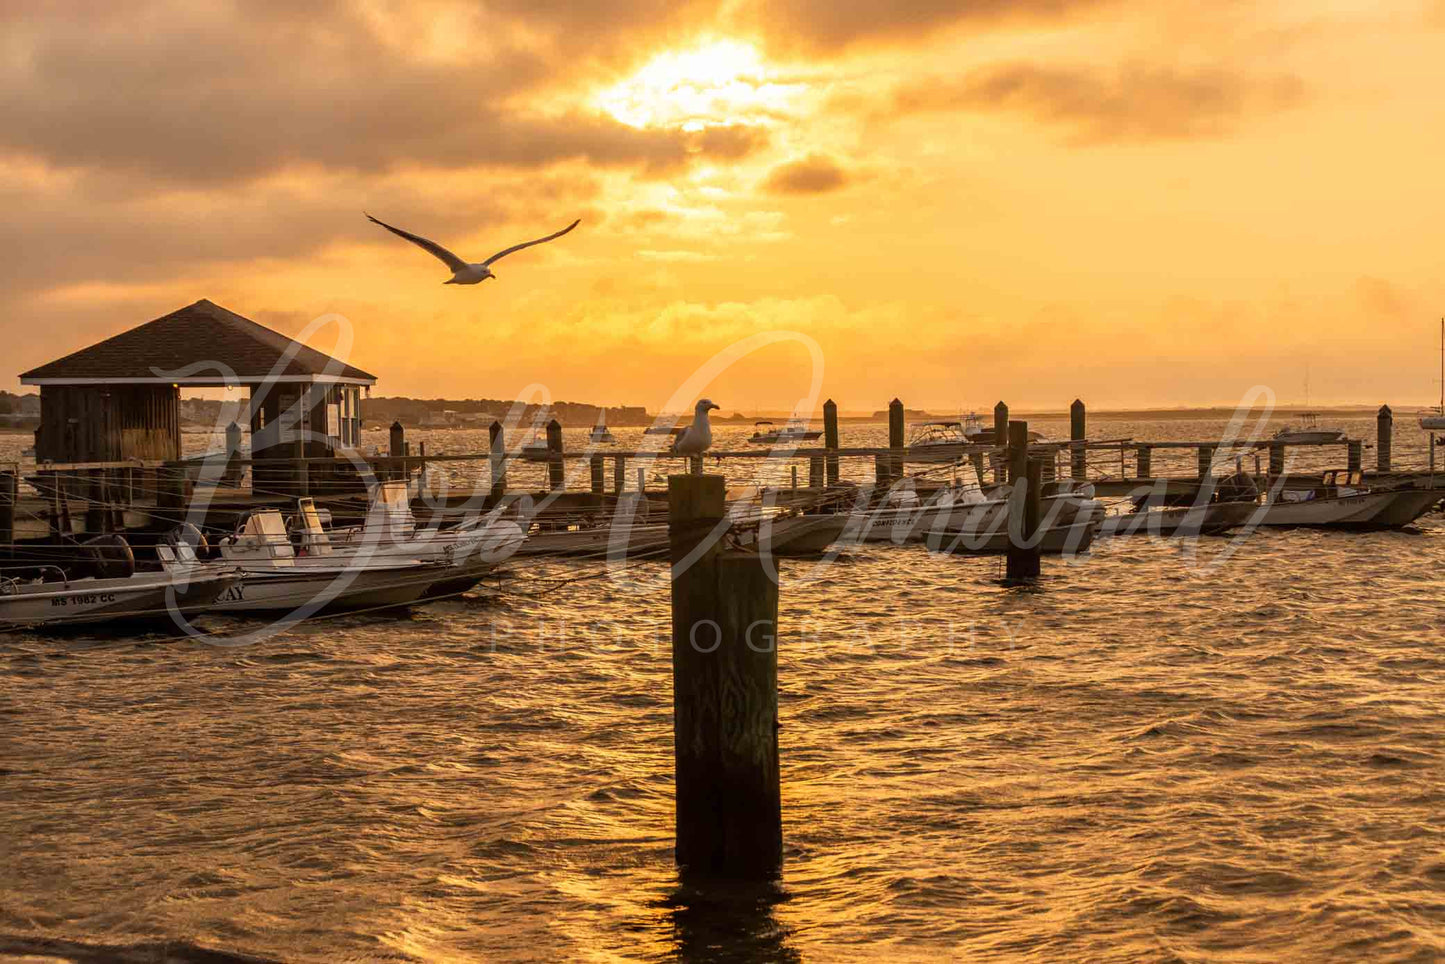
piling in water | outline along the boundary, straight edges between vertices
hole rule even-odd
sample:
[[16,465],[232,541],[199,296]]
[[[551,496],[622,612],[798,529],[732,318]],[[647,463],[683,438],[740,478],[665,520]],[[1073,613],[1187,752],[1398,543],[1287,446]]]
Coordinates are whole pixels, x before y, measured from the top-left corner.
[[548,453],[548,477],[549,491],[559,491],[565,488],[564,463],[562,457],[564,450],[562,427],[559,421],[553,417],[546,425],[546,446]]
[[777,659],[776,647],[778,588],[756,553],[725,549],[715,533],[725,520],[725,479],[713,475],[669,476],[669,531],[670,535],[675,768],[676,858],[686,873],[756,879],[775,876],[781,866],[782,844],[778,740]]
[[[1070,408],[1070,442],[1081,443],[1086,439],[1086,408],[1081,399],[1075,399]],[[1071,477],[1076,480],[1084,480],[1087,476],[1086,450],[1081,446],[1071,446]]]
[[[839,434],[837,405],[832,399],[828,399],[823,406],[824,430],[824,440],[825,448],[836,452],[839,447]],[[839,480],[839,461],[837,455],[829,455],[826,462],[826,482],[828,486],[836,485]]]
[[1036,580],[1041,570],[1041,541],[1035,538],[1041,513],[1042,463],[1028,456],[1028,421],[1010,421],[1008,428],[1009,458],[1009,476],[1013,484],[1008,506],[1009,543],[1006,558],[1006,581],[1012,583]]
[[490,497],[494,505],[505,496],[507,485],[507,462],[505,450],[504,427],[500,421],[494,420],[489,427],[489,466],[491,482]]
[[1391,472],[1393,429],[1393,416],[1391,408],[1387,404],[1381,406],[1377,414],[1377,472]]

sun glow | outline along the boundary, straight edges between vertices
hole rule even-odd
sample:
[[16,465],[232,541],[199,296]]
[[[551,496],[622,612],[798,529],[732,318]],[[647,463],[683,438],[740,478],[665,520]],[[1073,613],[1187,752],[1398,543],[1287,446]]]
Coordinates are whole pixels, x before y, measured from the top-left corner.
[[712,125],[769,123],[784,107],[802,85],[775,82],[754,45],[732,40],[717,40],[690,50],[661,53],[628,78],[598,95],[598,105],[619,121],[633,127],[663,127],[698,131]]

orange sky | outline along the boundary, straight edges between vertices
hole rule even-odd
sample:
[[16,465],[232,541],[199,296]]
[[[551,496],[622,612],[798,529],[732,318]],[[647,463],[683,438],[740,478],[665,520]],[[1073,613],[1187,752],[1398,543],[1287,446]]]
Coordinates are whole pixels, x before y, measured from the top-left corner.
[[[381,394],[502,398],[540,382],[557,398],[660,407],[698,366],[733,341],[771,329],[803,332],[823,347],[823,391],[849,410],[879,409],[891,396],[928,408],[1061,407],[1078,395],[1095,407],[1231,403],[1254,383],[1273,386],[1283,404],[1303,400],[1306,366],[1315,403],[1434,401],[1445,240],[1445,3],[1304,2],[1183,4],[1113,0],[579,0],[575,2],[117,2],[74,7],[22,0],[0,7],[0,326],[12,374],[202,297],[292,333],[318,314],[339,311],[356,327],[353,362],[379,374]],[[807,351],[782,343],[747,358],[705,388],[726,409],[791,408],[811,381]],[[363,209],[475,258],[583,218],[573,235],[498,263],[496,282],[446,287],[443,265],[364,220]]]

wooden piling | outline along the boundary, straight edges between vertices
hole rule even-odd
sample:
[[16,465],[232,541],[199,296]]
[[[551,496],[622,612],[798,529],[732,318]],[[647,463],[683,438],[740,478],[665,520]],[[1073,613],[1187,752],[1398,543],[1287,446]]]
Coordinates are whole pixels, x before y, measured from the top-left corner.
[[1273,478],[1284,474],[1286,458],[1286,444],[1271,441],[1269,445],[1269,476]]
[[1152,477],[1152,446],[1142,445],[1136,448],[1136,476],[1141,479],[1147,479]]
[[[834,451],[840,448],[837,404],[831,399],[824,401],[823,407],[824,429],[824,440],[825,448]],[[838,484],[839,478],[839,461],[837,455],[829,455],[826,461],[826,484],[830,486]]]
[[809,488],[817,490],[825,487],[825,468],[824,459],[820,457],[814,457],[809,459],[809,465],[808,484]]
[[548,478],[549,490],[554,491],[564,490],[565,484],[564,463],[562,457],[564,449],[562,427],[558,419],[552,418],[545,427],[546,437],[546,447],[549,453],[548,462]]
[[1381,406],[1377,414],[1377,472],[1390,472],[1392,460],[1393,420],[1392,409],[1386,404]]
[[1002,458],[996,458],[994,462],[995,482],[1000,483],[1007,482],[1007,452],[1009,425],[1009,410],[1007,404],[1001,400],[994,406],[994,423],[993,446],[1002,454]]
[[595,454],[589,460],[591,494],[598,496],[605,494],[605,476],[603,455]]
[[[1086,409],[1082,400],[1076,398],[1070,408],[1070,439],[1072,443],[1083,443],[1086,437]],[[1071,477],[1076,480],[1084,480],[1087,476],[1086,450],[1080,445],[1072,445],[1071,450]]]
[[1008,504],[1009,524],[1009,544],[1006,557],[1006,580],[1011,583],[1034,580],[1039,576],[1041,551],[1039,544],[1028,545],[1037,531],[1041,510],[1042,466],[1039,460],[1028,457],[1028,421],[1014,420],[1008,424],[1009,476],[1013,485]]
[[107,530],[108,514],[106,506],[107,495],[103,481],[103,473],[99,470],[89,470],[84,472],[84,479],[81,487],[85,500],[84,525],[87,536],[101,534]]
[[490,497],[494,504],[505,496],[507,485],[507,462],[505,448],[504,427],[500,421],[494,420],[489,427],[489,466],[491,482]]
[[400,458],[406,455],[405,429],[398,419],[391,424],[389,432],[389,455],[393,458]]
[[[725,484],[722,476],[669,476],[669,529],[670,533],[675,775],[676,859],[686,874],[753,879],[773,878],[781,868],[782,844],[778,736],[777,651],[778,588],[756,553],[725,549],[712,534],[725,517]],[[695,562],[682,564],[696,552]]]
[[627,460],[625,456],[618,455],[614,457],[614,468],[613,477],[614,491],[616,495],[620,495],[624,494],[626,488],[627,474]]
[[1347,469],[1351,472],[1362,471],[1363,446],[1363,442],[1358,440],[1348,441],[1347,450]]
[[1202,481],[1212,478],[1212,468],[1215,448],[1211,446],[1200,446],[1197,451],[1197,476]]
[[888,462],[888,485],[903,478],[904,472],[904,447],[906,443],[905,411],[904,404],[900,399],[895,398],[889,402],[889,445],[891,452]]
[[0,553],[8,557],[13,555],[13,546],[15,539],[15,517],[18,500],[18,472],[10,470],[0,471]]

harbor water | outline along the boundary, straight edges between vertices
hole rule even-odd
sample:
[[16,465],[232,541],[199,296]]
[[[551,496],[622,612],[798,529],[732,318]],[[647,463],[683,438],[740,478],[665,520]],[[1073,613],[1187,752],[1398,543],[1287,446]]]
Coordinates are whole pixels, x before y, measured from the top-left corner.
[[[312,620],[260,644],[236,648],[168,636],[0,634],[0,949],[166,947],[176,961],[212,950],[282,961],[938,961],[1424,961],[1445,958],[1445,520],[1434,514],[1406,532],[1259,531],[1242,540],[1101,540],[1075,563],[1048,558],[1037,590],[1002,588],[999,559],[936,557],[920,546],[861,545],[829,562],[783,561],[779,643],[785,868],[774,885],[684,884],[672,863],[671,663],[665,567],[648,562],[610,573],[597,564],[525,559],[500,588],[387,617],[358,615]],[[1219,437],[1221,420],[1091,421],[1091,436],[1161,439]],[[1400,419],[1394,453],[1419,464],[1423,435]],[[463,432],[411,433],[450,451],[482,449]],[[223,634],[255,623],[213,618],[206,626]],[[1352,436],[1373,434],[1372,419],[1344,423]],[[877,444],[881,426],[866,427],[855,444]],[[1342,468],[1343,448],[1312,456]]]

